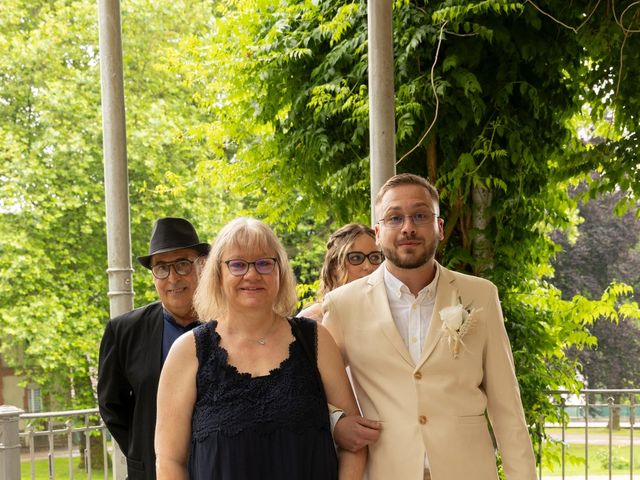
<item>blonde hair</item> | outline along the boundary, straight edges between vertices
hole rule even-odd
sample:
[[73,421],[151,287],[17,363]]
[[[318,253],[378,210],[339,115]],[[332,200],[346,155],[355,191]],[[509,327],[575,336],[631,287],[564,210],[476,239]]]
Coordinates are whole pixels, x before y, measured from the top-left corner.
[[283,316],[290,316],[294,311],[297,301],[294,276],[285,249],[269,226],[259,220],[248,217],[239,217],[226,224],[221,230],[212,244],[211,251],[205,264],[194,298],[194,306],[199,318],[203,321],[208,321],[220,318],[227,310],[227,302],[222,285],[223,253],[230,248],[253,248],[266,251],[273,250],[276,258],[279,278],[279,288],[273,308],[274,313]]
[[388,191],[400,186],[409,185],[416,185],[425,187],[437,209],[439,202],[439,195],[437,189],[426,179],[418,175],[407,173],[401,173],[403,174],[398,174],[388,179],[379,190],[376,196],[375,203],[375,208],[377,209],[381,202],[383,197]]
[[335,231],[330,237],[326,246],[327,249],[320,275],[320,284],[317,298],[319,302],[323,298],[325,294],[334,289],[347,283],[348,273],[346,266],[346,258],[347,254],[358,237],[362,234],[368,235],[375,240],[375,233],[373,229],[363,224],[357,223],[350,223]]

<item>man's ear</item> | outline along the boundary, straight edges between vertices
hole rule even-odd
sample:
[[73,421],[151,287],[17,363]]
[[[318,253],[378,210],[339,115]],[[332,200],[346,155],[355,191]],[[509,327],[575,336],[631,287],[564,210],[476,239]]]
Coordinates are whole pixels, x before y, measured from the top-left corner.
[[203,255],[197,258],[196,261],[197,267],[198,265],[199,274],[202,274],[202,270],[203,270],[208,257]]

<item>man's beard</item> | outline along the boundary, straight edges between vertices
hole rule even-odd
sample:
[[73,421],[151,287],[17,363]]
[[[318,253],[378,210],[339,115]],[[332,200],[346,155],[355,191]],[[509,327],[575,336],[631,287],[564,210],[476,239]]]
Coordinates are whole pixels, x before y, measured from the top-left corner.
[[397,250],[386,247],[382,245],[380,247],[386,259],[398,268],[409,269],[416,269],[422,267],[429,261],[434,258],[438,243],[437,238],[433,243],[427,246],[423,254],[417,257],[412,257],[404,259],[397,254]]

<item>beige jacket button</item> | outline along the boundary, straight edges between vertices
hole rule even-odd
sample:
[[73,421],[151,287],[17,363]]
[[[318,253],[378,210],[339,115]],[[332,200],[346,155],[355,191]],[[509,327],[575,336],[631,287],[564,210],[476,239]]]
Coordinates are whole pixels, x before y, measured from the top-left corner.
[[420,373],[419,371],[414,373],[414,378],[418,380],[420,380],[422,377],[421,371]]
[[424,425],[425,424],[427,423],[427,417],[423,415],[419,416],[419,423]]

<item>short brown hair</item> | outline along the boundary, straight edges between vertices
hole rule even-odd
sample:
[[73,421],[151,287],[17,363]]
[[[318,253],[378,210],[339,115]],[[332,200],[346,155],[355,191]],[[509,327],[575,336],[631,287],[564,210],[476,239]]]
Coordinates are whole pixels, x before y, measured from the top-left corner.
[[381,202],[383,197],[388,191],[400,186],[407,185],[416,185],[424,187],[430,195],[433,202],[438,206],[439,200],[439,195],[437,189],[425,178],[421,176],[409,173],[401,173],[403,174],[398,174],[388,179],[379,190],[376,196],[375,203],[375,207],[377,208]]
[[320,285],[318,295],[318,300],[322,299],[326,293],[346,283],[348,275],[345,262],[347,254],[359,235],[364,234],[368,235],[375,240],[375,233],[373,229],[361,223],[350,223],[336,230],[330,237],[326,246],[327,250],[325,256],[320,276]]
[[279,276],[279,288],[273,309],[276,314],[287,317],[293,313],[297,302],[294,276],[285,250],[281,243],[268,225],[261,221],[250,217],[239,217],[226,224],[218,234],[212,245],[211,251],[205,264],[194,299],[194,306],[201,321],[208,321],[217,319],[227,311],[227,300],[224,295],[222,284],[222,276],[223,252],[230,247],[248,246],[266,250],[273,250],[277,259]]

